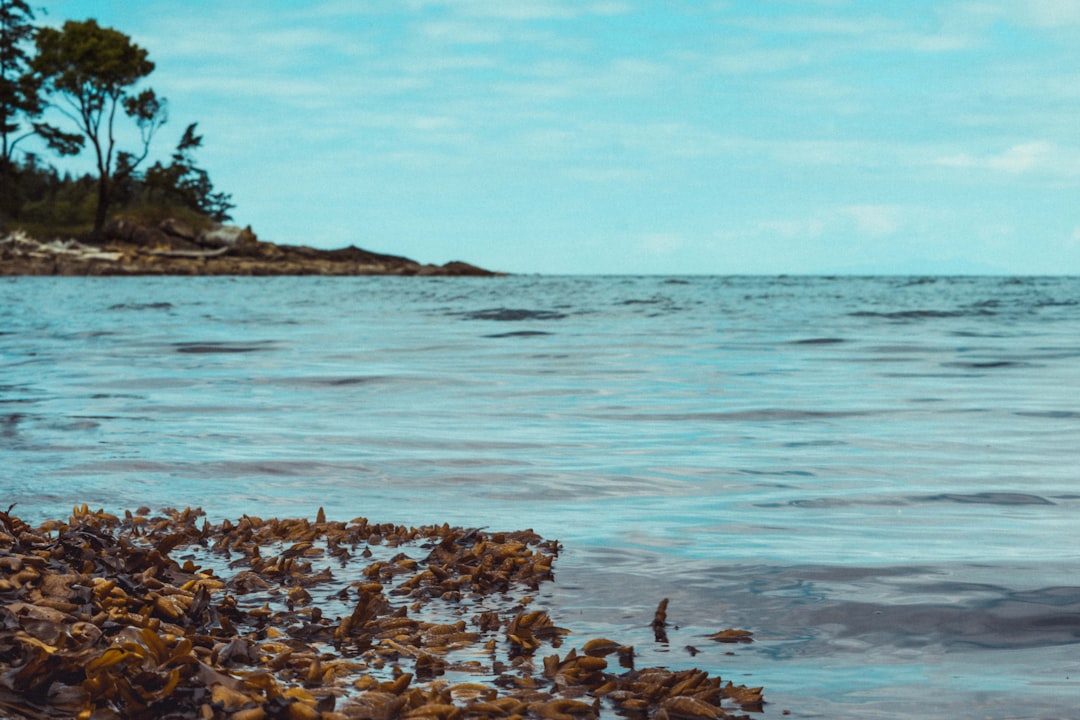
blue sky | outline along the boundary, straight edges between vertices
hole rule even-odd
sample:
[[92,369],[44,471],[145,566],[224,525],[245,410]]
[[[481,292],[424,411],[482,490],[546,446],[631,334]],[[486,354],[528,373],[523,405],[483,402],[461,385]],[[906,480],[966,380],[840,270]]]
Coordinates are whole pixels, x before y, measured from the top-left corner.
[[170,120],[154,145],[166,157],[189,122],[197,121],[206,143],[198,158],[219,188],[234,195],[236,222],[251,225],[262,240],[330,248],[352,245],[438,263],[456,259],[518,273],[1080,273],[1080,0],[801,0],[663,0],[184,0],[54,0],[38,18],[48,24],[91,17],[132,36],[158,65],[148,84],[169,99]]

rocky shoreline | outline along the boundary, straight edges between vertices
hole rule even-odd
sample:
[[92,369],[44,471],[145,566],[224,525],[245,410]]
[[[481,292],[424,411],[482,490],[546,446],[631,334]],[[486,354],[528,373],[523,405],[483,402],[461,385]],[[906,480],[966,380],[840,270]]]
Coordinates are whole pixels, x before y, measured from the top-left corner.
[[70,239],[39,240],[19,231],[0,237],[0,276],[34,275],[75,276],[206,275],[257,276],[286,275],[360,276],[367,275],[421,276],[496,276],[503,275],[458,260],[441,265],[423,264],[408,258],[377,253],[351,246],[333,250],[323,250],[305,246],[280,245],[259,240],[250,228],[216,225],[200,232],[177,220],[168,219],[154,227],[117,219],[105,227],[101,241],[83,242]]

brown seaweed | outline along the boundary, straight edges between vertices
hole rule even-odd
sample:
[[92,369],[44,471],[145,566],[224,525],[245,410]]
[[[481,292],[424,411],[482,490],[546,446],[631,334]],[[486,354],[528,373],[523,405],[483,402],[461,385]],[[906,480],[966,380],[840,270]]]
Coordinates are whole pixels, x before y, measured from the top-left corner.
[[[22,718],[99,720],[155,718],[333,720],[468,720],[483,718],[578,720],[613,713],[634,718],[727,718],[762,709],[762,689],[736,686],[700,670],[634,669],[634,648],[600,637],[558,654],[568,634],[546,611],[529,607],[540,584],[550,580],[560,544],[526,531],[501,532],[440,526],[408,527],[357,520],[329,522],[321,508],[316,520],[243,518],[212,525],[198,509],[126,512],[122,517],[82,506],[66,521],[49,521],[35,528],[8,512],[0,512],[0,713]],[[654,616],[653,629],[666,640],[666,599]],[[747,642],[750,633],[730,630],[712,637],[721,642]],[[610,656],[618,657],[619,671],[610,666]]]
[[660,601],[656,610],[651,624],[656,642],[666,644],[669,642],[668,636],[666,631],[667,625],[667,607],[669,602],[669,598],[665,598]]

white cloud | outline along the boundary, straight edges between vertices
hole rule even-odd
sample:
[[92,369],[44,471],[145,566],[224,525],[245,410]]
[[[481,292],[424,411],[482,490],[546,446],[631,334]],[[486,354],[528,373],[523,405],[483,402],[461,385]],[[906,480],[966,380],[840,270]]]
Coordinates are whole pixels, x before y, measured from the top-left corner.
[[647,233],[640,237],[637,244],[640,252],[650,256],[663,256],[675,253],[684,246],[684,239],[682,235],[677,233],[665,232],[661,233]]
[[894,35],[889,39],[889,49],[896,50],[908,49],[928,53],[941,53],[959,51],[974,48],[982,43],[975,35],[964,33],[948,33],[942,32],[929,34],[925,33],[902,33]]
[[937,164],[948,167],[994,170],[1015,174],[1025,173],[1045,168],[1059,157],[1053,145],[1043,141],[1034,141],[1014,145],[997,154],[978,156],[974,156],[964,153],[938,158]]
[[826,229],[826,221],[821,217],[814,215],[800,218],[771,219],[758,221],[751,226],[751,234],[761,236],[776,237],[788,240],[817,238],[823,235]]
[[623,2],[606,1],[596,2],[577,2],[566,0],[514,0],[510,1],[476,0],[409,0],[408,7],[415,11],[423,11],[435,6],[463,16],[513,21],[568,19],[589,15],[607,16],[625,13],[631,11],[629,5]]
[[[810,38],[816,41],[829,40],[826,44],[815,45],[817,53],[824,55],[836,49],[844,49],[938,53],[968,48],[975,44],[974,38],[967,32],[942,27],[932,30],[913,28],[910,20],[893,18],[882,15],[812,15],[759,18],[741,18],[734,23],[757,33],[779,33]],[[783,51],[776,51],[781,58]],[[789,57],[795,51],[788,50]]]
[[418,33],[427,39],[458,44],[496,44],[505,41],[505,34],[490,26],[481,26],[472,21],[444,21],[421,23],[418,28]]
[[1042,29],[1061,29],[1070,28],[1080,25],[1080,0],[974,0],[945,6],[939,10],[948,22],[980,32],[984,31],[996,22],[1005,22],[1017,25]]
[[565,101],[590,101],[601,98],[607,101],[652,95],[671,74],[670,70],[660,63],[629,57],[613,58],[603,64],[592,65],[568,59],[545,59],[505,74],[503,78],[487,88],[503,95],[517,106],[525,105],[534,106]]
[[647,177],[647,173],[641,169],[635,168],[604,166],[598,167],[586,167],[570,168],[565,172],[568,178],[589,183],[602,184],[621,184],[633,182],[638,182]]
[[928,210],[893,204],[850,204],[810,211],[803,216],[787,217],[777,217],[755,221],[746,228],[748,235],[785,240],[805,240],[827,237],[839,242],[853,237],[873,239],[881,239],[895,235],[912,224],[915,218],[927,216]]
[[758,75],[781,72],[809,65],[814,59],[814,54],[805,49],[789,48],[748,48],[743,51],[730,52],[722,51],[710,56],[687,57],[686,65],[692,67],[697,66],[706,72],[724,75]]
[[1019,144],[1012,146],[999,155],[986,158],[986,167],[1013,173],[1026,172],[1038,168],[1054,155],[1054,148],[1050,143],[1039,141]]
[[884,17],[871,15],[859,17],[848,17],[813,15],[743,18],[736,21],[737,25],[757,31],[765,31],[773,33],[820,35],[863,36],[884,32],[896,28],[895,23]]
[[865,236],[881,237],[895,234],[900,229],[902,222],[902,209],[893,205],[850,205],[840,209],[840,215],[845,215],[851,218],[858,233]]
[[1022,4],[1022,11],[1027,21],[1034,26],[1042,28],[1059,28],[1080,25],[1080,0],[1025,0]]

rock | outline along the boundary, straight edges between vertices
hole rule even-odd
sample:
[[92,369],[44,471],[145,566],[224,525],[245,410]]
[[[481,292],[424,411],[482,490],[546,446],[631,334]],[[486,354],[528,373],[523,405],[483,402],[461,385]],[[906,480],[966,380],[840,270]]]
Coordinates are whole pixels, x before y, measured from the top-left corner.
[[170,244],[170,236],[160,229],[142,225],[123,218],[119,218],[107,224],[102,231],[106,238],[145,247]]
[[132,242],[135,234],[139,227],[134,223],[122,218],[119,218],[107,223],[102,231],[103,235],[110,240],[118,240],[124,242]]
[[84,246],[73,241],[38,241],[20,233],[0,239],[0,275],[231,275],[235,276],[270,275],[316,275],[339,276],[381,275],[422,276],[493,276],[499,274],[457,260],[440,266],[419,263],[408,258],[372,252],[352,246],[333,250],[325,250],[304,246],[280,245],[258,240],[251,228],[219,225],[199,234],[184,222],[169,218],[153,228],[120,217],[105,226],[103,245]]
[[489,272],[474,265],[461,261],[452,261],[441,266],[441,275],[460,276],[471,276],[489,274]]
[[223,246],[234,247],[244,240],[249,239],[254,240],[255,236],[250,227],[242,228],[235,226],[219,224],[200,234],[197,239],[200,244],[210,247],[219,247]]
[[168,235],[195,242],[200,235],[192,227],[183,221],[172,218],[168,218],[160,223],[159,228]]

